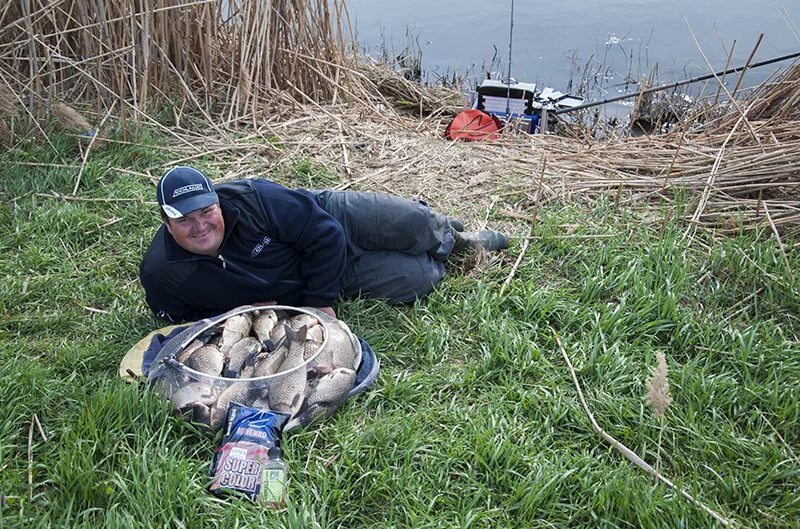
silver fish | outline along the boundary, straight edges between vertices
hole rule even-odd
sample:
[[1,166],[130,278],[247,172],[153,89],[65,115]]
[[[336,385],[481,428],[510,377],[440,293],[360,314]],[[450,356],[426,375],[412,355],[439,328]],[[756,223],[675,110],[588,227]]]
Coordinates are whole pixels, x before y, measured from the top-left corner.
[[185,363],[185,362],[191,354],[204,345],[203,341],[196,339],[185,348],[176,356],[176,360],[181,363]]
[[307,340],[304,345],[304,359],[307,360],[313,356],[319,349],[319,344],[311,340]]
[[195,351],[204,345],[209,344],[217,344],[220,336],[220,330],[215,327],[208,328],[200,334],[188,345],[176,355],[176,360],[179,362],[184,363],[187,358]]
[[210,419],[210,407],[217,399],[217,391],[208,385],[197,382],[193,382],[183,386],[174,392],[171,398],[173,406],[173,415],[184,419],[189,422],[200,423],[208,426]]
[[193,352],[184,363],[187,367],[210,375],[219,376],[222,372],[225,356],[218,347],[214,345],[205,345]]
[[328,339],[324,348],[319,354],[316,360],[316,364],[330,365],[336,367],[344,367],[352,369],[357,369],[361,359],[361,351],[360,344],[355,336],[346,324],[340,320],[335,320],[327,322],[328,335]]
[[286,331],[286,337],[289,344],[289,350],[278,371],[280,372],[291,371],[274,383],[268,394],[270,409],[295,415],[300,408],[304,399],[307,381],[306,369],[295,369],[305,361],[303,357],[306,332],[306,327],[296,331],[287,326]]
[[[255,366],[256,368],[260,356],[266,354],[265,352],[261,352],[247,357],[242,367],[240,372],[237,376],[240,378],[249,378],[254,376]],[[263,346],[261,350],[263,351]]]
[[274,310],[268,310],[260,311],[253,321],[253,333],[257,336],[259,341],[263,342],[269,340],[271,331],[273,330],[278,321],[278,317]]
[[261,377],[271,375],[277,372],[280,367],[285,360],[288,349],[285,345],[271,352],[259,354],[256,358],[256,363],[252,373],[252,377]]
[[310,406],[318,403],[325,404],[337,404],[344,399],[347,394],[352,388],[356,378],[356,372],[348,368],[341,367],[335,369],[329,373],[309,383],[309,387],[305,405]]
[[318,350],[324,339],[323,329],[322,325],[317,325],[307,330],[304,356],[306,360],[312,357]]
[[278,344],[285,336],[285,325],[276,325],[270,333],[270,339],[273,343]]
[[337,408],[337,406],[330,404],[317,403],[306,408],[296,416],[287,421],[282,431],[286,433],[296,428],[300,428],[305,427],[318,420],[331,415]]
[[223,372],[223,376],[230,378],[238,377],[241,371],[248,359],[254,356],[260,351],[262,346],[260,341],[254,337],[245,337],[234,345],[228,353],[226,366]]
[[261,389],[261,395],[250,403],[251,407],[262,409],[269,409],[268,390],[266,386]]
[[198,402],[192,402],[179,409],[174,407],[172,413],[174,417],[179,418],[187,422],[196,423],[201,423],[207,426],[209,422],[210,413],[210,409],[208,406]]
[[308,329],[312,328],[315,326],[319,325],[319,320],[315,317],[304,313],[300,313],[287,319],[286,322],[290,327],[296,331],[305,326]]
[[211,430],[216,431],[223,427],[227,416],[229,404],[233,402],[243,404],[249,404],[250,384],[246,382],[234,383],[227,387],[219,396],[216,402],[211,408],[210,423]]
[[307,377],[311,379],[317,379],[332,372],[335,368],[329,364],[313,364],[308,367],[307,373]]
[[199,423],[207,427],[210,423],[210,407],[201,403],[194,403],[183,410],[183,418],[189,422]]
[[175,410],[180,410],[193,403],[197,402],[206,405],[211,405],[217,400],[217,392],[209,385],[198,382],[192,382],[179,388],[171,395],[170,399]]
[[316,343],[317,345],[321,344],[324,338],[323,329],[322,325],[316,325],[308,329],[306,337],[306,341]]
[[227,354],[233,346],[237,342],[249,334],[252,326],[253,318],[252,313],[243,313],[231,317],[227,319],[223,327],[222,334],[222,338],[219,345],[220,350],[224,353]]

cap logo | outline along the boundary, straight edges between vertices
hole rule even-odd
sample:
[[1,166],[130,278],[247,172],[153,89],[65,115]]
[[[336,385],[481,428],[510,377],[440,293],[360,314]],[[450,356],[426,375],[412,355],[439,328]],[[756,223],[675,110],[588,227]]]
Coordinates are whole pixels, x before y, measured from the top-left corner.
[[203,184],[192,184],[186,186],[180,187],[175,189],[172,194],[172,199],[183,194],[196,191],[203,191]]
[[180,211],[173,207],[165,204],[162,207],[164,211],[169,218],[175,219],[183,217],[183,216]]

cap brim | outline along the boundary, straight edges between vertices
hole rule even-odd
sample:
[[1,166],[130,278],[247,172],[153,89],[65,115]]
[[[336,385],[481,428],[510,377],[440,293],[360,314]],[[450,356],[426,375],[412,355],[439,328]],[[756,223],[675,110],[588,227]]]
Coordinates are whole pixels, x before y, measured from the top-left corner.
[[174,203],[168,206],[161,206],[168,217],[175,219],[180,218],[197,210],[205,208],[217,203],[218,199],[216,192],[212,192],[200,194]]

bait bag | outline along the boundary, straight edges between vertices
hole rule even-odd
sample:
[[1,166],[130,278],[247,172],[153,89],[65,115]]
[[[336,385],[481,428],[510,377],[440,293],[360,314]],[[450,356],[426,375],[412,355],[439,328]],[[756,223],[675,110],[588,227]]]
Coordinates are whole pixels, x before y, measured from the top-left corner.
[[248,407],[237,404],[231,404],[228,413],[226,431],[215,451],[208,473],[213,480],[208,490],[216,495],[239,493],[256,502],[267,501],[263,493],[264,489],[265,475],[269,467],[269,454],[271,449],[279,445],[282,427],[288,419],[288,415]]

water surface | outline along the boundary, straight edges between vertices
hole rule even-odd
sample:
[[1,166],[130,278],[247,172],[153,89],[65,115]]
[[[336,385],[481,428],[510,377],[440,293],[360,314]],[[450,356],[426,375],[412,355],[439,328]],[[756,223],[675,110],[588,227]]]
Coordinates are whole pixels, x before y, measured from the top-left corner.
[[[745,64],[761,32],[764,37],[754,59],[760,61],[800,50],[797,27],[800,22],[800,1],[780,2],[772,0],[673,0],[669,2],[653,0],[562,0],[558,2],[514,0],[512,76],[520,81],[537,82],[565,92],[575,87],[585,73],[603,85],[605,95],[616,95],[627,78],[639,79],[657,67],[659,82],[667,82],[709,73],[703,53],[716,71],[724,69],[729,52],[735,41],[732,66]],[[439,0],[347,0],[348,9],[360,43],[369,54],[379,58],[384,47],[398,54],[407,44],[407,31],[413,35],[422,53],[423,80],[432,81],[454,70],[480,78],[486,68],[505,75],[507,70],[511,1]],[[755,86],[789,61],[751,71],[745,78],[745,86]]]

